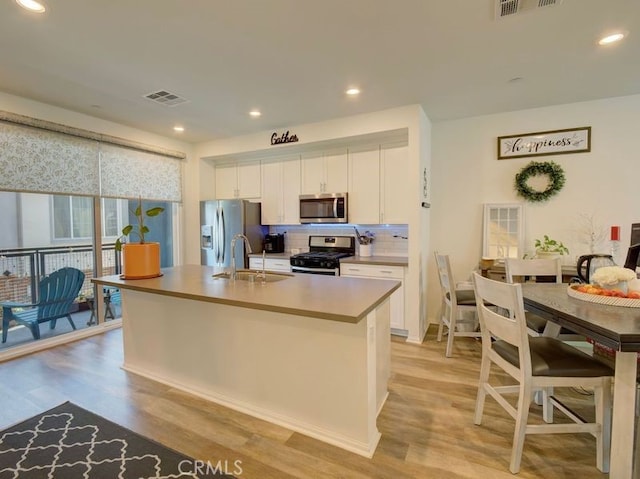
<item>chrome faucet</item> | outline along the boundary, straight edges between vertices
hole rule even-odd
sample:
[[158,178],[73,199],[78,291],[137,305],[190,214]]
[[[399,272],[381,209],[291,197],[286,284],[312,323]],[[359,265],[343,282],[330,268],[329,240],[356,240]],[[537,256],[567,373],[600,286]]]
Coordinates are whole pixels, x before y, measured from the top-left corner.
[[253,253],[248,239],[244,234],[238,233],[232,238],[231,245],[231,270],[230,279],[236,280],[236,272],[235,251],[236,241],[239,239],[243,239],[245,244],[247,254]]

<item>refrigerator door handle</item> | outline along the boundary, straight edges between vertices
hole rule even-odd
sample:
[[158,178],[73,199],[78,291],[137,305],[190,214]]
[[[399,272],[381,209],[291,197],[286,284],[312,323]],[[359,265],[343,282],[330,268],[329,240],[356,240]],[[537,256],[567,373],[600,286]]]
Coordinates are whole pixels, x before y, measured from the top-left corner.
[[216,208],[215,223],[214,230],[215,228],[215,245],[216,263],[220,263],[220,257],[219,242],[220,244],[219,231],[220,226],[219,217],[219,210],[220,209]]
[[223,262],[226,262],[226,245],[225,238],[226,236],[225,225],[224,210],[221,210],[221,222],[222,226],[221,228],[222,258]]

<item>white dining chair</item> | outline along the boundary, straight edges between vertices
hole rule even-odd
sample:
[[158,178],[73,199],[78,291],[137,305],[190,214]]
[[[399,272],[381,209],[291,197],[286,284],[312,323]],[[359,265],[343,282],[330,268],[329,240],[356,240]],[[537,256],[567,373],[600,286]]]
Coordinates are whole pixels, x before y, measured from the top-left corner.
[[[538,282],[541,277],[553,278],[554,283],[562,283],[562,268],[560,258],[550,259],[524,259],[506,258],[505,263],[506,277],[508,283],[521,282],[525,280]],[[543,336],[556,337],[565,341],[584,341],[584,337],[565,329],[561,329],[559,325],[529,311],[525,311],[527,325],[529,332],[532,336]]]
[[465,289],[456,287],[451,270],[449,256],[435,252],[435,256],[441,290],[441,307],[437,337],[438,342],[442,341],[445,326],[448,332],[445,356],[450,358],[452,353],[454,337],[467,337],[480,338],[478,324],[473,286],[469,284]]
[[[525,259],[505,258],[505,265],[506,277],[508,283],[514,283],[516,278],[523,282],[526,278],[536,281],[540,277],[552,277],[556,283],[562,283],[562,270],[559,258],[551,259]],[[560,328],[555,324],[533,313],[525,311],[527,327],[529,328],[529,333],[534,336],[557,336]]]
[[[481,425],[486,395],[493,397],[509,414],[515,421],[515,425],[509,470],[513,473],[519,472],[526,434],[577,433],[591,433],[596,439],[596,465],[600,471],[608,473],[611,436],[611,419],[612,409],[611,386],[614,372],[611,368],[579,350],[570,346],[555,338],[530,336],[527,330],[521,286],[487,279],[474,272],[473,279],[482,337],[482,359],[474,419],[474,424]],[[567,407],[548,394],[549,389],[560,387],[593,389],[595,402],[595,422],[586,422]],[[535,391],[542,391],[545,398],[545,403],[567,415],[574,423],[554,424],[529,424],[528,419],[532,396]],[[492,363],[496,365],[517,381],[518,385],[494,386],[489,382]],[[518,394],[517,406],[513,407],[504,397],[509,394]],[[487,303],[495,305],[497,309],[486,307]]]

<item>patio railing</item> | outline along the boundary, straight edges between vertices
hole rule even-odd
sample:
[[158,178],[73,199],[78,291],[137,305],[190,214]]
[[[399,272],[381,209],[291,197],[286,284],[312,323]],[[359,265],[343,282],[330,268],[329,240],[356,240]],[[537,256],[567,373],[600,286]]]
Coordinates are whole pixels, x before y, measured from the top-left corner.
[[[93,296],[93,288],[91,280],[95,271],[91,244],[54,247],[27,248],[0,250],[0,302],[11,301],[30,303],[37,303],[37,286],[41,279],[52,272],[63,267],[73,267],[85,272],[85,279],[80,294],[84,296]],[[114,244],[104,244],[102,249],[103,274],[120,274],[121,268],[120,253],[116,251]]]

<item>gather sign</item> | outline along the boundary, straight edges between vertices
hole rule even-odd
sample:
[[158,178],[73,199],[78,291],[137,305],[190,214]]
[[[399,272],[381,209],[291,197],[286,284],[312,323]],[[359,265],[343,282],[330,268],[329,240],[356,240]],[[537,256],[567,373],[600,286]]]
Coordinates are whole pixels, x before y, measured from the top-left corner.
[[290,135],[290,131],[286,131],[280,135],[275,131],[271,136],[271,145],[276,145],[289,143],[298,142],[299,141],[297,135],[293,134]]
[[589,152],[591,148],[591,127],[576,128],[561,130],[554,130],[498,137],[497,147],[499,160],[517,157],[524,157],[579,153]]

